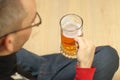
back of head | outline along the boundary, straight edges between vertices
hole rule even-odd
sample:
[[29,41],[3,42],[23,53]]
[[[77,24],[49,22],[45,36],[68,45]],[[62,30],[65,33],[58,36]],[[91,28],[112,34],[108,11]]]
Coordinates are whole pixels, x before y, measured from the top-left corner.
[[13,31],[15,31],[21,28],[21,24],[27,13],[25,11],[21,2],[20,1],[22,0],[0,0],[0,37],[4,36],[4,35],[9,33]]

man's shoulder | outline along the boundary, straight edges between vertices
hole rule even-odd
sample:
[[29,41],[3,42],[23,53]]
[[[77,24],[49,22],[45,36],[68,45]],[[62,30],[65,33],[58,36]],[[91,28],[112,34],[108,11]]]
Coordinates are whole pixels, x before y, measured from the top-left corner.
[[18,50],[17,53],[32,53],[32,52],[24,48],[22,48]]
[[20,49],[15,53],[18,55],[24,55],[27,54],[25,55],[32,54],[36,54],[26,49],[22,48]]

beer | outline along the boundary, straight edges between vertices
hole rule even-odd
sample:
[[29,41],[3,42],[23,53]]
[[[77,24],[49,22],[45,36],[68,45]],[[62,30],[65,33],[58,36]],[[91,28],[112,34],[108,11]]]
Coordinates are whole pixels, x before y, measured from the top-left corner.
[[63,52],[62,52],[64,56],[71,58],[76,58],[76,54],[77,50],[76,48],[75,41],[73,38],[69,38],[65,37],[62,33],[61,36],[61,41],[62,39],[61,45],[62,43],[61,48]]
[[73,24],[71,22],[71,24],[64,26],[64,27],[61,32],[62,32],[61,35],[61,47],[63,55],[70,58],[76,58],[77,48],[74,38],[81,35],[82,33],[81,29],[79,29],[79,25]]
[[62,17],[60,22],[61,28],[61,50],[63,55],[69,58],[76,58],[77,48],[76,43],[74,39],[76,37],[82,35],[82,26],[83,22],[81,17],[77,15],[73,14],[69,14],[67,15],[66,15]]

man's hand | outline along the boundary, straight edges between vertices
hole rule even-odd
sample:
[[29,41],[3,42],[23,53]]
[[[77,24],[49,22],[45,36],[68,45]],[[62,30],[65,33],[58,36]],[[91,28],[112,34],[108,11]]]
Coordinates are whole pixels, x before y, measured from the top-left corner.
[[93,62],[95,50],[95,45],[90,41],[82,37],[76,37],[75,40],[78,46],[77,58],[78,62],[78,66],[81,68],[91,68]]

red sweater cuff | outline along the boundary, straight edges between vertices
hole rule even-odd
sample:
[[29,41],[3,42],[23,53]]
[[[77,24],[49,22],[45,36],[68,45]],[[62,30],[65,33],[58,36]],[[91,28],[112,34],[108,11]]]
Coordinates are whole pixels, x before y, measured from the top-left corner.
[[96,68],[92,67],[93,68],[79,68],[77,65],[76,67],[76,73],[75,80],[93,80],[93,78]]

